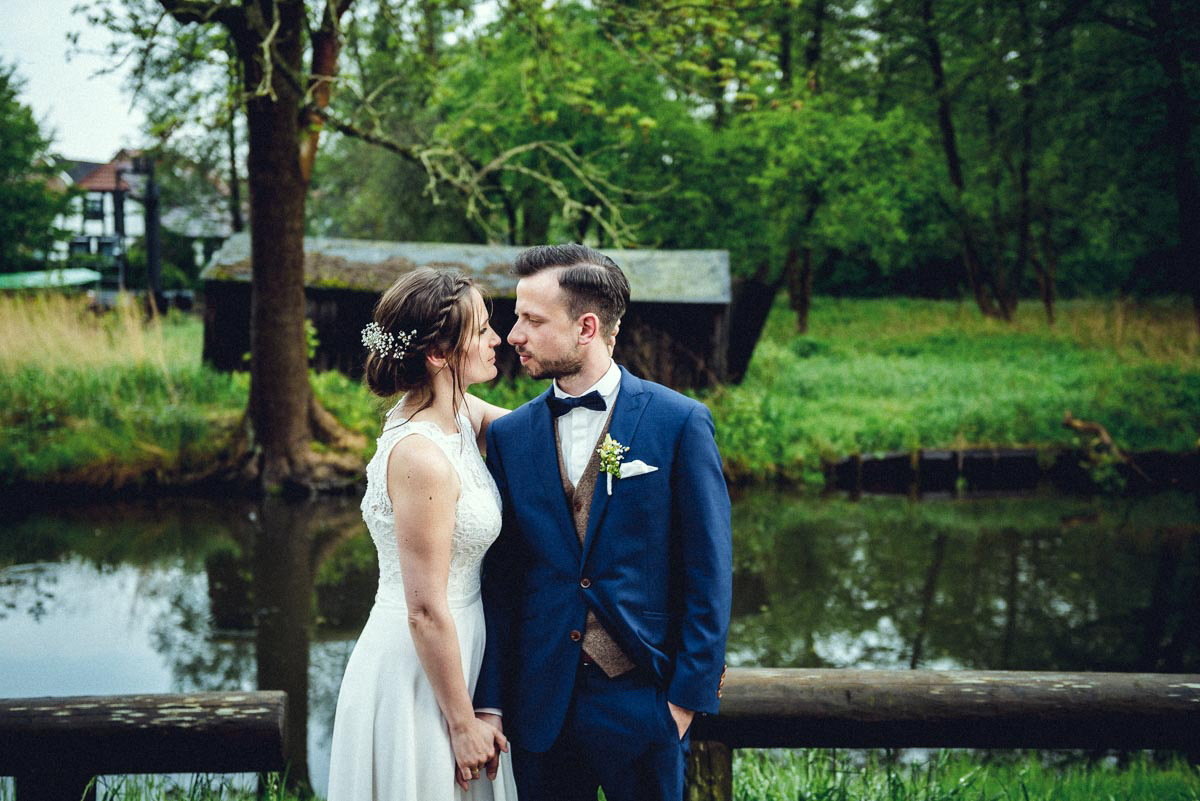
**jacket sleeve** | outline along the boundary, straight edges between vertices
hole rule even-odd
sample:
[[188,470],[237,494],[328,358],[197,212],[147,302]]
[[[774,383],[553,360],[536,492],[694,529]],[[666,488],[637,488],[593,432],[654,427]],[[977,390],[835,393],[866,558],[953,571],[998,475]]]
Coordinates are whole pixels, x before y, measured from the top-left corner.
[[486,641],[482,664],[473,699],[474,708],[504,709],[504,685],[506,676],[511,676],[507,666],[514,642],[515,602],[521,597],[521,581],[520,563],[515,554],[518,534],[513,523],[512,505],[500,450],[495,436],[496,426],[493,422],[487,433],[487,466],[499,490],[502,507],[502,525],[500,535],[489,549],[484,561],[481,582],[485,617]]
[[682,559],[683,614],[680,623],[679,646],[667,696],[673,704],[702,713],[716,713],[718,706],[718,694],[725,664],[725,650],[732,604],[732,537],[730,501],[715,440],[711,412],[698,403],[686,420],[676,453],[672,479],[672,517]]

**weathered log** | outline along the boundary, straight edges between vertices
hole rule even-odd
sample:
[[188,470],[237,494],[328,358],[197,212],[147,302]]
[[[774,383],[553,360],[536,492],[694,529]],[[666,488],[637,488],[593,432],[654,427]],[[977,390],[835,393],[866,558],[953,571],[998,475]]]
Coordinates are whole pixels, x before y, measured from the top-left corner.
[[0,775],[16,775],[17,799],[59,798],[68,793],[78,800],[91,777],[98,774],[279,771],[284,768],[284,732],[286,695],[282,692],[244,692],[6,699],[0,701]]
[[692,728],[693,751],[689,760],[687,801],[730,801],[732,797],[732,748],[804,747],[853,748],[925,747],[1139,749],[1195,749],[1200,728],[1200,676],[1175,674],[1068,673],[911,670],[767,669],[742,668],[728,670],[719,715],[699,718]]
[[1194,749],[1200,729],[1200,676],[1176,674],[1066,673],[975,671],[911,671],[741,668],[728,670],[720,713],[695,722],[694,741],[717,740],[731,747],[900,747]]

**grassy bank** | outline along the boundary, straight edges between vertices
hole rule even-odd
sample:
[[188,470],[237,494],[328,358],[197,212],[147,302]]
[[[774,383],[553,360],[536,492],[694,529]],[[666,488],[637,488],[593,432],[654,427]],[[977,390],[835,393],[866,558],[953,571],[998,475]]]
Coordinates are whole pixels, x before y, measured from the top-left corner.
[[1130,450],[1161,449],[1181,452],[1195,448],[1200,431],[1200,346],[1189,306],[1183,302],[1154,302],[1136,306],[1116,302],[1078,301],[1060,303],[1058,324],[1050,330],[1039,308],[1027,304],[1012,325],[982,318],[970,304],[899,299],[875,300],[817,299],[806,336],[795,335],[794,315],[777,303],[743,383],[703,395],[717,419],[719,443],[733,473],[738,477],[819,479],[820,461],[848,455],[942,447],[1003,446],[1072,447],[1075,435],[1061,426],[1064,412],[1105,425],[1119,445]]
[[[1181,300],[1135,304],[1104,301],[1073,301],[1060,304],[1058,325],[1049,329],[1039,308],[1027,304],[1012,325],[982,318],[969,303],[906,300],[816,300],[807,336],[795,334],[795,317],[779,298],[743,383],[699,393],[715,414],[718,440],[730,475],[740,481],[779,479],[820,483],[821,462],[853,454],[937,447],[1003,446],[1072,447],[1075,436],[1060,425],[1064,412],[1103,424],[1124,449],[1186,451],[1196,448],[1200,430],[1200,346],[1188,304]],[[217,456],[240,417],[248,393],[246,376],[217,373],[200,365],[202,327],[195,317],[171,317],[146,325],[132,306],[98,318],[75,301],[48,296],[29,299],[0,298],[0,485],[22,482],[61,482],[104,487],[156,477],[167,484],[198,473]],[[382,406],[359,385],[334,372],[313,376],[316,395],[345,425],[374,439]],[[484,388],[480,394],[510,407],[541,391],[543,384],[522,379]]]
[[[895,763],[876,752],[804,751],[736,751],[734,761],[734,800],[745,801],[1200,801],[1200,772],[1180,760],[1154,761],[1143,754],[1122,765],[1114,761],[1092,762],[1071,761],[1055,763],[1053,755],[973,754],[969,752],[934,752],[912,762]],[[254,798],[222,777],[201,776],[184,782],[159,777],[108,777],[99,784],[97,796],[100,801],[149,801],[166,798],[205,801]],[[301,801],[298,797],[281,789],[276,776],[267,781],[266,801]],[[13,799],[11,789],[0,784],[0,801]]]
[[111,487],[156,476],[166,481],[203,469],[223,446],[246,401],[246,377],[217,373],[200,365],[201,321],[192,317],[172,317],[147,325],[140,310],[130,303],[100,317],[88,311],[78,298],[45,295],[20,298],[0,295],[0,484],[39,480]]

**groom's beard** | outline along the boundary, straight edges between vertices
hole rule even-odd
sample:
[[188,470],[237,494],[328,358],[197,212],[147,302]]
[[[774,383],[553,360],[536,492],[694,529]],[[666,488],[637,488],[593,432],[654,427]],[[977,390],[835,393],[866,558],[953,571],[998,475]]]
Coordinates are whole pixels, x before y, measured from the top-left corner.
[[560,379],[578,374],[583,369],[584,361],[583,356],[576,350],[563,357],[549,360],[539,359],[531,359],[525,366],[531,377],[536,380],[553,379]]

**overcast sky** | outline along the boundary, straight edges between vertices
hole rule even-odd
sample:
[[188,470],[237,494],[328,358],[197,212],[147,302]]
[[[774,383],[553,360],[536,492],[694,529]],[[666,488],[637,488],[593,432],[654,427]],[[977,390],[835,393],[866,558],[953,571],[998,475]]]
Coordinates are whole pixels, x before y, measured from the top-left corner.
[[144,116],[131,109],[130,97],[121,90],[123,75],[94,75],[97,71],[109,65],[104,57],[86,52],[68,55],[67,31],[80,31],[80,50],[100,51],[108,40],[106,31],[89,27],[80,16],[70,14],[78,0],[0,0],[0,9],[6,22],[0,29],[0,62],[17,67],[18,75],[26,81],[22,101],[32,108],[43,129],[53,134],[53,151],[65,157],[83,160],[107,161],[120,147],[141,145],[140,126]]

